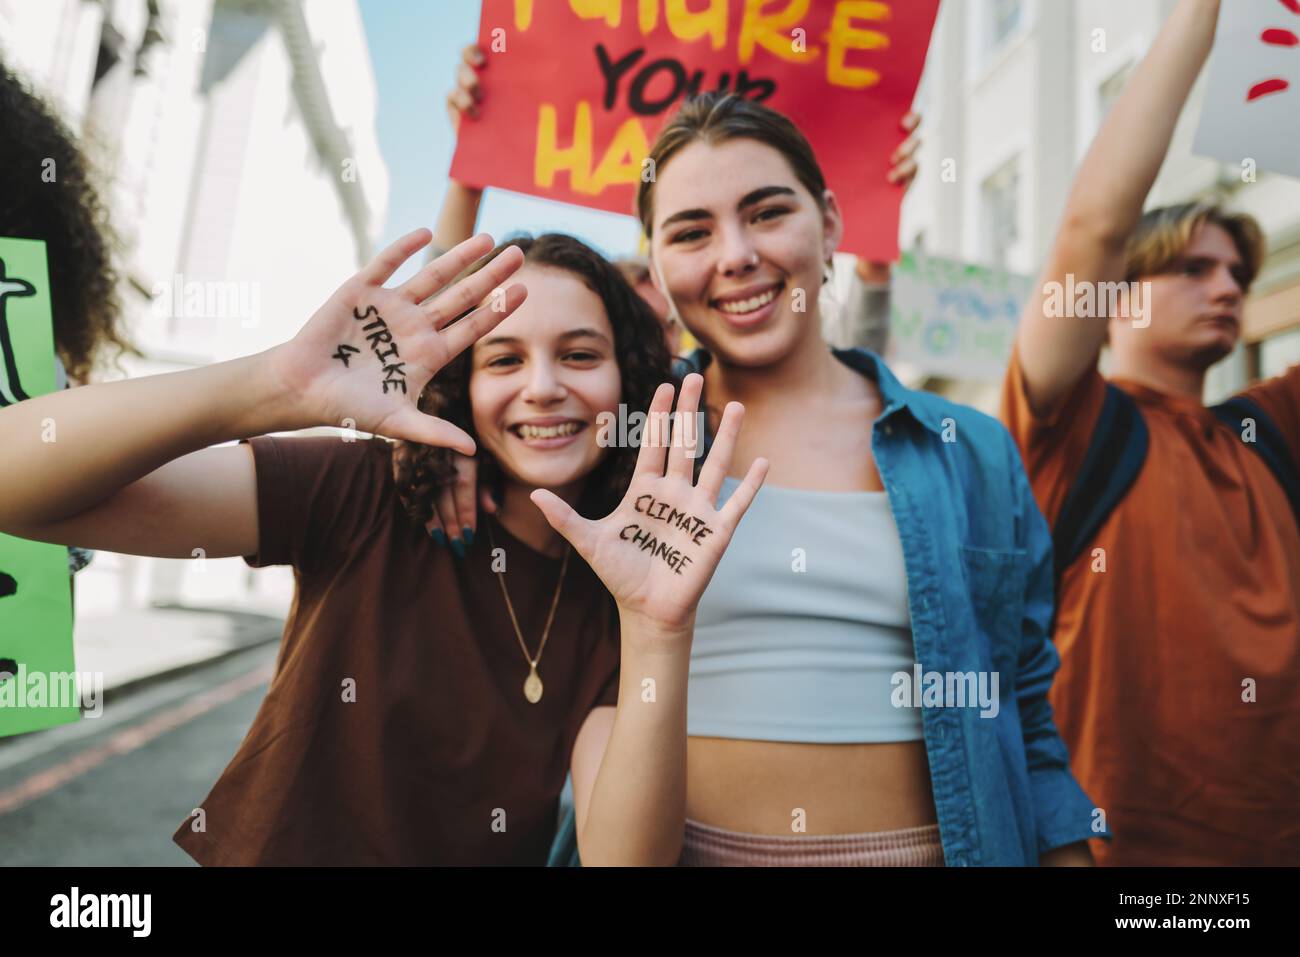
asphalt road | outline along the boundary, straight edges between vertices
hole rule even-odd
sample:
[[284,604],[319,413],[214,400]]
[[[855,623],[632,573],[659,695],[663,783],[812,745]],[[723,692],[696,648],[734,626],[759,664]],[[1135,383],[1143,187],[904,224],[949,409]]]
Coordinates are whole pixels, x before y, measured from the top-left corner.
[[272,642],[107,700],[101,716],[51,730],[0,740],[0,865],[9,866],[197,866],[170,838],[212,787],[242,742],[265,693],[278,645]]

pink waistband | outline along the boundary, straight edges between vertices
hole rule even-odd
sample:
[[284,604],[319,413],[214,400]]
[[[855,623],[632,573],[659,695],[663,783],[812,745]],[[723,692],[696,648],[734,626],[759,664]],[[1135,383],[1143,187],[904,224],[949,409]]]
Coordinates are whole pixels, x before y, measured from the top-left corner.
[[681,866],[945,866],[938,824],[860,834],[771,836],[736,832],[694,821],[687,818]]

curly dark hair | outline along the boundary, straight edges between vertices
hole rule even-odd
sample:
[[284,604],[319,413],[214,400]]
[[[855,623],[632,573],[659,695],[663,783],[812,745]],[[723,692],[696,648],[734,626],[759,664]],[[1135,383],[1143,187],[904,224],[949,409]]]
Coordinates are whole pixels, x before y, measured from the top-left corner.
[[[635,292],[616,267],[597,252],[572,236],[550,232],[534,238],[524,235],[507,240],[467,272],[471,274],[509,246],[518,246],[525,255],[525,263],[563,270],[575,276],[601,299],[614,332],[616,360],[621,374],[621,400],[629,412],[646,411],[659,384],[674,380],[672,361],[659,322],[648,304]],[[406,513],[413,523],[424,528],[432,515],[434,496],[455,478],[450,451],[407,441],[396,441],[392,456],[395,482]],[[454,423],[476,439],[468,390],[472,361],[472,347],[455,358],[428,383],[417,402],[420,410]],[[602,518],[616,508],[630,483],[638,449],[611,447],[610,452],[588,477],[577,511],[587,518]],[[503,475],[480,443],[478,457],[480,484],[498,487]]]
[[47,251],[55,348],[69,376],[83,382],[92,375],[105,347],[115,347],[118,359],[124,353],[139,354],[120,329],[121,316],[106,212],[91,181],[87,161],[73,136],[51,109],[0,61],[0,183],[0,236],[44,240]]

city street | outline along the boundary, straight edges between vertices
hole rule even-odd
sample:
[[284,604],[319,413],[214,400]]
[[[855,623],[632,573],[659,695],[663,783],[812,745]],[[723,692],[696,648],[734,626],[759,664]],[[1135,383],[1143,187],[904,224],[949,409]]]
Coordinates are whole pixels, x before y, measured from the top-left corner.
[[171,835],[206,795],[238,748],[266,691],[278,645],[269,642],[184,673],[109,697],[100,718],[0,741],[0,866],[194,865],[193,861],[171,841]]

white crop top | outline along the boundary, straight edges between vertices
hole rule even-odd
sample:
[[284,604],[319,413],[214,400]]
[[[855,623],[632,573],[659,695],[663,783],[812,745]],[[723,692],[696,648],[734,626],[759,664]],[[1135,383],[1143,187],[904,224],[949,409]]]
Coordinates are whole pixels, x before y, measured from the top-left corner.
[[[903,672],[910,682],[914,659],[902,548],[886,492],[827,492],[764,486],[743,518],[700,603],[692,649],[688,698],[688,735],[808,743],[863,743],[913,741],[922,739],[921,709],[892,705],[893,676]],[[727,477],[719,501],[726,501],[739,482]]]

